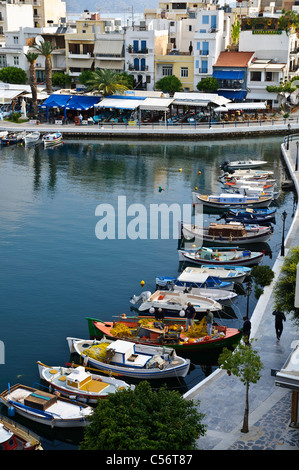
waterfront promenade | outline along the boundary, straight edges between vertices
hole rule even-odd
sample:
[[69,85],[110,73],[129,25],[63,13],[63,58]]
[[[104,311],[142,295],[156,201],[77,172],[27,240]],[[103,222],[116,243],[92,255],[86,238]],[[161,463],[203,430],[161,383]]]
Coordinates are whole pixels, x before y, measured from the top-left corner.
[[[274,324],[272,291],[275,280],[267,287],[258,302],[251,318],[252,326],[252,337],[256,340],[253,344],[260,354],[263,365],[262,377],[257,384],[251,385],[249,394],[250,402],[249,433],[241,433],[245,404],[245,387],[238,379],[219,369],[184,395],[186,399],[200,400],[200,411],[206,415],[204,421],[207,426],[206,436],[198,440],[198,448],[205,450],[269,450],[299,450],[299,429],[290,427],[291,399],[291,390],[280,388],[275,385],[275,377],[271,374],[271,370],[280,369],[286,361],[299,337],[299,332],[295,329],[288,315],[280,343],[276,339]],[[225,127],[204,126],[195,129],[185,126],[171,127],[161,126],[150,131],[149,127],[134,128],[117,126],[110,128],[104,125],[104,129],[95,126],[79,126],[69,125],[61,126],[45,124],[38,125],[26,124],[16,124],[5,121],[0,122],[0,128],[10,130],[37,130],[44,132],[62,131],[64,137],[77,138],[122,138],[146,136],[150,139],[155,135],[170,139],[191,137],[195,139],[206,138],[225,138],[237,133],[244,136],[251,134],[282,134],[282,144],[286,135],[291,135],[288,145],[282,145],[282,151],[286,165],[294,180],[297,193],[299,192],[299,172],[294,171],[296,162],[297,152],[296,137],[294,133],[299,133],[299,125],[297,116],[291,121],[282,120],[274,123],[259,123],[243,126],[225,125]],[[293,218],[293,222],[285,241],[286,254],[291,247],[299,245],[299,215],[297,210]],[[279,255],[273,267],[277,279],[284,258]],[[291,123],[291,130],[287,125]]]
[[[258,351],[263,364],[262,377],[256,384],[251,384],[249,392],[249,433],[241,433],[245,406],[245,387],[238,378],[227,375],[226,371],[219,369],[191,390],[184,395],[186,399],[200,400],[199,410],[206,415],[204,421],[207,426],[207,432],[205,437],[199,439],[198,448],[204,450],[299,450],[299,428],[290,427],[291,415],[291,393],[289,389],[277,387],[275,383],[275,376],[270,372],[281,369],[299,340],[299,331],[295,327],[288,314],[280,341],[277,341],[274,325],[272,291],[285,257],[279,255],[273,267],[275,278],[270,286],[266,287],[256,306],[251,318],[252,328],[253,347]],[[297,195],[299,191],[299,171],[295,171],[299,134],[288,141],[287,137],[281,147],[283,158],[294,181]],[[297,206],[292,224],[285,240],[285,256],[289,249],[299,245],[299,210]]]

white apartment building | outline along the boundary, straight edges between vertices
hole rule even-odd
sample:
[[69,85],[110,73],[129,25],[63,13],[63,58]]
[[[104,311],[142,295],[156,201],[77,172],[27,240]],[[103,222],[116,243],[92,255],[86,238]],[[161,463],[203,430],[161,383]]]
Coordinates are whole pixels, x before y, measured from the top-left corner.
[[34,28],[24,28],[20,27],[18,30],[12,31],[7,31],[5,34],[5,45],[0,48],[0,68],[7,67],[18,67],[22,69],[27,72],[29,71],[29,64],[25,56],[25,55],[29,50],[28,40],[31,38],[36,37],[41,31]]
[[168,33],[167,29],[157,29],[165,27],[166,22],[157,22],[154,20],[147,23],[141,21],[139,26],[134,25],[134,27],[127,29],[125,37],[125,70],[131,75],[133,75],[136,89],[141,89],[149,91],[155,90],[155,54],[166,54],[168,41]]
[[196,85],[204,78],[212,76],[213,72],[213,66],[216,62],[220,52],[225,50],[229,43],[231,26],[230,21],[230,17],[225,15],[224,10],[201,10],[197,13],[196,28],[194,34],[193,44],[194,62],[194,89],[196,89]]
[[270,30],[267,35],[264,31],[241,31],[239,39],[239,51],[255,51],[255,59],[248,68],[247,83],[247,100],[258,101],[267,101],[270,106],[274,107],[278,107],[278,100],[277,93],[269,93],[266,89],[267,86],[278,86],[294,73],[289,71],[296,68],[294,58],[298,64],[297,53],[291,54],[297,47],[297,39],[295,34],[288,35],[283,31]]
[[[32,4],[24,3],[12,3],[0,2],[0,35],[4,35],[5,32],[10,31],[16,31],[22,27],[34,27],[33,12],[33,8]],[[4,42],[4,36],[1,41]]]

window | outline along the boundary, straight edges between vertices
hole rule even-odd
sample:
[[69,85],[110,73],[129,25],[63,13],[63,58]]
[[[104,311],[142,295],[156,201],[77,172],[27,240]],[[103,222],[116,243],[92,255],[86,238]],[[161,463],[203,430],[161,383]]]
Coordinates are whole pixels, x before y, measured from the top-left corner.
[[19,57],[18,56],[14,56],[13,59],[14,62],[14,66],[18,66],[19,64]]
[[0,55],[0,67],[6,67],[6,56],[4,55]]
[[259,71],[253,71],[255,72],[251,72],[251,81],[261,81],[261,72]]
[[196,48],[199,52],[200,50],[200,42],[197,42],[196,44]]
[[191,32],[192,30],[192,25],[189,25],[188,27],[188,31]]
[[204,73],[208,73],[208,61],[206,60],[202,60],[201,65],[201,72]]
[[202,20],[202,24],[209,24],[209,16],[207,15],[203,15]]
[[139,42],[138,40],[134,40],[133,43],[133,52],[136,53],[138,52],[139,48]]
[[266,71],[265,76],[265,81],[271,81],[273,80],[272,76],[272,72]]
[[173,70],[172,66],[166,65],[162,67],[162,75],[165,76],[172,76],[173,74]]
[[180,74],[181,78],[187,78],[188,76],[188,67],[181,67],[181,69]]
[[14,44],[18,44],[18,36],[14,36],[13,38],[13,42]]
[[216,15],[212,15],[211,18],[211,27],[212,29],[216,29],[217,20],[217,16]]
[[203,50],[202,48],[202,54],[204,55],[208,55],[209,53],[209,43],[207,42],[203,42],[202,46]]

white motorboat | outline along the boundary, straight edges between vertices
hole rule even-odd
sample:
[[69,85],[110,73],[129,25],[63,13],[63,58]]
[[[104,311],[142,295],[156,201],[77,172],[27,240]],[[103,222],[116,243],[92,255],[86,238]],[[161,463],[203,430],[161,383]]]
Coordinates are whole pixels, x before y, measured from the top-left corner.
[[61,142],[62,140],[62,133],[58,132],[53,132],[55,133],[49,133],[45,134],[42,138],[43,143],[45,147],[54,146]]
[[114,377],[104,376],[96,374],[92,374],[82,366],[75,367],[47,366],[37,361],[40,378],[47,382],[50,390],[53,389],[57,391],[62,395],[85,403],[96,404],[99,399],[105,399],[111,394],[122,389],[134,389],[135,387],[130,385],[125,382]]
[[221,167],[227,169],[246,169],[257,168],[264,165],[268,163],[267,161],[259,160],[238,160],[236,161],[227,161],[222,164]]
[[82,427],[88,424],[87,418],[93,413],[93,409],[86,405],[52,394],[34,388],[19,384],[17,384],[0,393],[0,402],[9,408],[11,413],[15,412],[21,416],[38,423],[53,427],[60,427],[64,428],[75,427]]
[[273,199],[272,195],[251,196],[233,193],[223,193],[219,195],[205,195],[194,192],[192,192],[192,196],[193,204],[202,204],[207,207],[216,208],[221,210],[223,209],[227,210],[236,207],[253,207],[251,208],[259,207],[268,207],[271,203]]
[[147,313],[151,314],[153,310],[151,309],[157,309],[161,308],[165,317],[176,318],[183,316],[183,311],[186,307],[190,301],[196,312],[196,318],[201,317],[201,314],[205,314],[208,309],[214,313],[223,309],[220,303],[210,298],[191,293],[167,291],[163,290],[157,290],[141,303],[138,309],[141,314]]
[[222,176],[224,178],[233,178],[231,177],[238,178],[252,178],[261,179],[268,178],[273,175],[275,175],[273,171],[266,170],[250,169],[237,169],[235,170],[230,170],[229,172],[225,172]]
[[267,242],[273,234],[273,230],[272,226],[262,226],[254,224],[248,225],[247,226],[240,222],[218,223],[212,221],[208,227],[202,227],[197,225],[185,224],[182,223],[182,232],[185,239],[189,240],[194,238],[199,239],[205,243],[208,243],[214,245],[235,245],[235,246],[254,243],[257,242]]
[[212,279],[215,277],[222,281],[232,281],[235,283],[243,283],[248,275],[250,274],[252,268],[246,267],[239,267],[234,269],[231,267],[227,267],[223,266],[219,267],[215,266],[203,266],[201,267],[189,267],[185,268],[183,272],[177,277],[178,281],[185,282],[193,282],[197,283],[197,280],[203,275],[209,275]]
[[175,293],[186,293],[191,294],[202,297],[206,297],[219,303],[223,305],[230,305],[237,296],[237,294],[231,290],[208,288],[197,287],[199,286],[194,282],[190,284],[190,283],[175,282],[170,288],[170,292]]
[[156,346],[152,346],[121,340],[114,341],[104,338],[98,341],[94,340],[89,340],[67,337],[70,353],[77,353],[83,360],[84,365],[89,365],[94,368],[101,369],[102,371],[120,373],[121,375],[139,379],[163,379],[181,377],[185,377],[189,371],[190,365],[190,360],[177,356],[174,349]]
[[36,143],[39,141],[40,137],[40,132],[36,131],[28,133],[27,133],[24,138],[24,141],[25,145]]

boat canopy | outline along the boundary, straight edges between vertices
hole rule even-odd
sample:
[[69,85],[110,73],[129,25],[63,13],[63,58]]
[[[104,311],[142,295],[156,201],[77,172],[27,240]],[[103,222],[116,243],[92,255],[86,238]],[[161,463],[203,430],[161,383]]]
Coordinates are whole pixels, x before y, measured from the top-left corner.
[[177,277],[178,281],[183,282],[187,282],[202,283],[206,282],[210,275],[209,273],[202,273],[191,271],[186,271],[186,270]]

